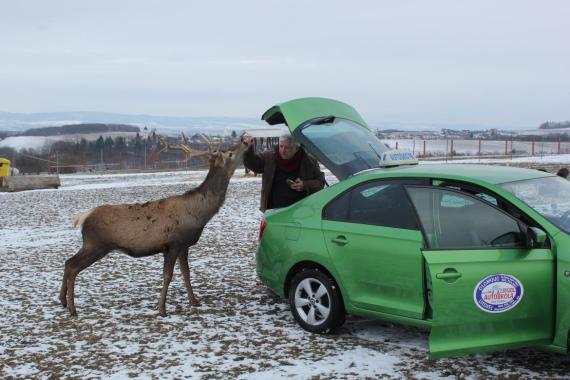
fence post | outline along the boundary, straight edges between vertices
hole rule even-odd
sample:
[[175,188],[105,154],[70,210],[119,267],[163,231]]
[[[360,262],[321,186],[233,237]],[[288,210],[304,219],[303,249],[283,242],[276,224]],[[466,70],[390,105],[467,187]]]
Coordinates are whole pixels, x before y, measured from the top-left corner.
[[504,156],[507,156],[508,154],[508,140],[505,140],[505,147]]
[[397,151],[398,147],[398,141],[396,141],[395,148]]
[[450,141],[450,150],[449,154],[451,158],[452,158],[454,154],[453,155],[454,147],[453,149],[454,141],[452,138]]
[[561,153],[561,141],[560,137],[558,137],[557,152],[558,155],[562,154]]
[[424,140],[423,143],[423,158],[427,157],[426,156],[426,140]]
[[531,155],[534,156],[535,154],[535,142],[536,141],[532,140],[531,149]]
[[481,139],[478,139],[478,154],[477,154],[479,158],[481,155]]

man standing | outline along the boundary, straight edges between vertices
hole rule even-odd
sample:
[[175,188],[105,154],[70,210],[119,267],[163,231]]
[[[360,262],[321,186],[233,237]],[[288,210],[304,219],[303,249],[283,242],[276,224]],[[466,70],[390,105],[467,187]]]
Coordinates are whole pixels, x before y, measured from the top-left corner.
[[242,140],[250,146],[244,155],[244,164],[246,168],[257,173],[263,173],[262,181],[260,209],[263,213],[267,209],[286,207],[296,202],[310,194],[318,191],[323,188],[325,182],[324,175],[321,171],[318,162],[307,155],[296,143],[291,135],[284,135],[280,137],[278,145],[274,151],[266,151],[260,154],[254,153],[253,140],[250,136],[245,135]]

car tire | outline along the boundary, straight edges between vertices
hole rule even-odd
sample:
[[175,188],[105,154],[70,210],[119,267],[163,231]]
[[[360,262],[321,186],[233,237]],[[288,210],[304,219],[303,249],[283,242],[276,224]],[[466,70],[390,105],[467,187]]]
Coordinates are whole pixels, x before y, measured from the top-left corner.
[[325,334],[336,331],[345,322],[345,313],[341,295],[337,285],[331,277],[316,268],[306,268],[295,274],[290,282],[289,293],[289,303],[293,316],[303,329],[313,333]]

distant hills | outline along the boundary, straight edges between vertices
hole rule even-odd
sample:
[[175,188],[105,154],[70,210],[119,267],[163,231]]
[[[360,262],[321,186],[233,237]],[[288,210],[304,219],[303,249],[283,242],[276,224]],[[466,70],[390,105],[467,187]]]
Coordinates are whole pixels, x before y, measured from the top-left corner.
[[549,121],[548,122],[542,123],[539,127],[539,129],[559,129],[570,128],[570,121],[559,122],[555,122]]
[[[128,125],[141,128],[147,126],[150,130],[156,129],[158,133],[168,135],[177,135],[183,132],[189,135],[202,132],[229,135],[233,131],[239,132],[240,130],[267,126],[264,122],[256,118],[216,117],[181,117],[138,114],[133,115],[104,112],[75,112],[21,113],[0,112],[0,131],[10,131],[12,135],[21,133],[26,130],[34,128],[56,127],[81,124],[94,125]],[[474,131],[479,130],[487,130],[493,128],[506,130],[510,128],[498,126],[463,124],[433,124],[429,123],[377,122],[368,121],[370,128],[374,130],[425,131],[439,131],[443,129],[468,130]],[[570,121],[556,122],[548,121],[537,127],[541,130],[561,129],[570,128]],[[88,133],[95,133],[97,130],[92,130]]]
[[245,129],[265,126],[262,121],[254,118],[212,117],[181,117],[146,115],[133,115],[102,112],[65,112],[33,113],[29,114],[21,113],[0,112],[0,131],[9,131],[20,133],[31,128],[55,127],[67,125],[82,124],[128,125],[142,127],[146,126],[150,129],[156,129],[159,133],[176,135],[182,132],[189,134],[204,132],[215,134],[229,134],[234,130],[238,131]]
[[140,128],[135,126],[123,124],[113,124],[91,123],[67,125],[57,127],[46,127],[29,129],[21,133],[16,134],[16,136],[52,136],[74,134],[101,133],[116,132],[139,132]]

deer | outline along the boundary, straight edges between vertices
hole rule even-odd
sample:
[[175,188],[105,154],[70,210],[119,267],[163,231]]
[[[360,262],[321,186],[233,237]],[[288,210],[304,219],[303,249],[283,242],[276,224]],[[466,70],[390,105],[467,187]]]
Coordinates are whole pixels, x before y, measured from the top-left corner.
[[219,210],[224,202],[230,180],[248,146],[243,141],[235,148],[224,153],[219,150],[212,152],[212,146],[204,136],[208,145],[209,159],[209,169],[205,179],[199,186],[189,190],[182,194],[140,204],[102,205],[76,215],[73,219],[74,227],[81,227],[82,239],[82,246],[75,255],[66,260],[59,299],[62,306],[68,309],[72,317],[77,315],[74,299],[74,293],[76,277],[83,270],[104,257],[113,250],[137,258],[163,253],[164,257],[163,270],[163,284],[158,305],[159,314],[166,317],[166,299],[168,288],[173,276],[174,267],[177,259],[185,285],[190,305],[195,306],[200,304],[192,289],[189,273],[188,254],[189,247],[197,243],[205,226]]

